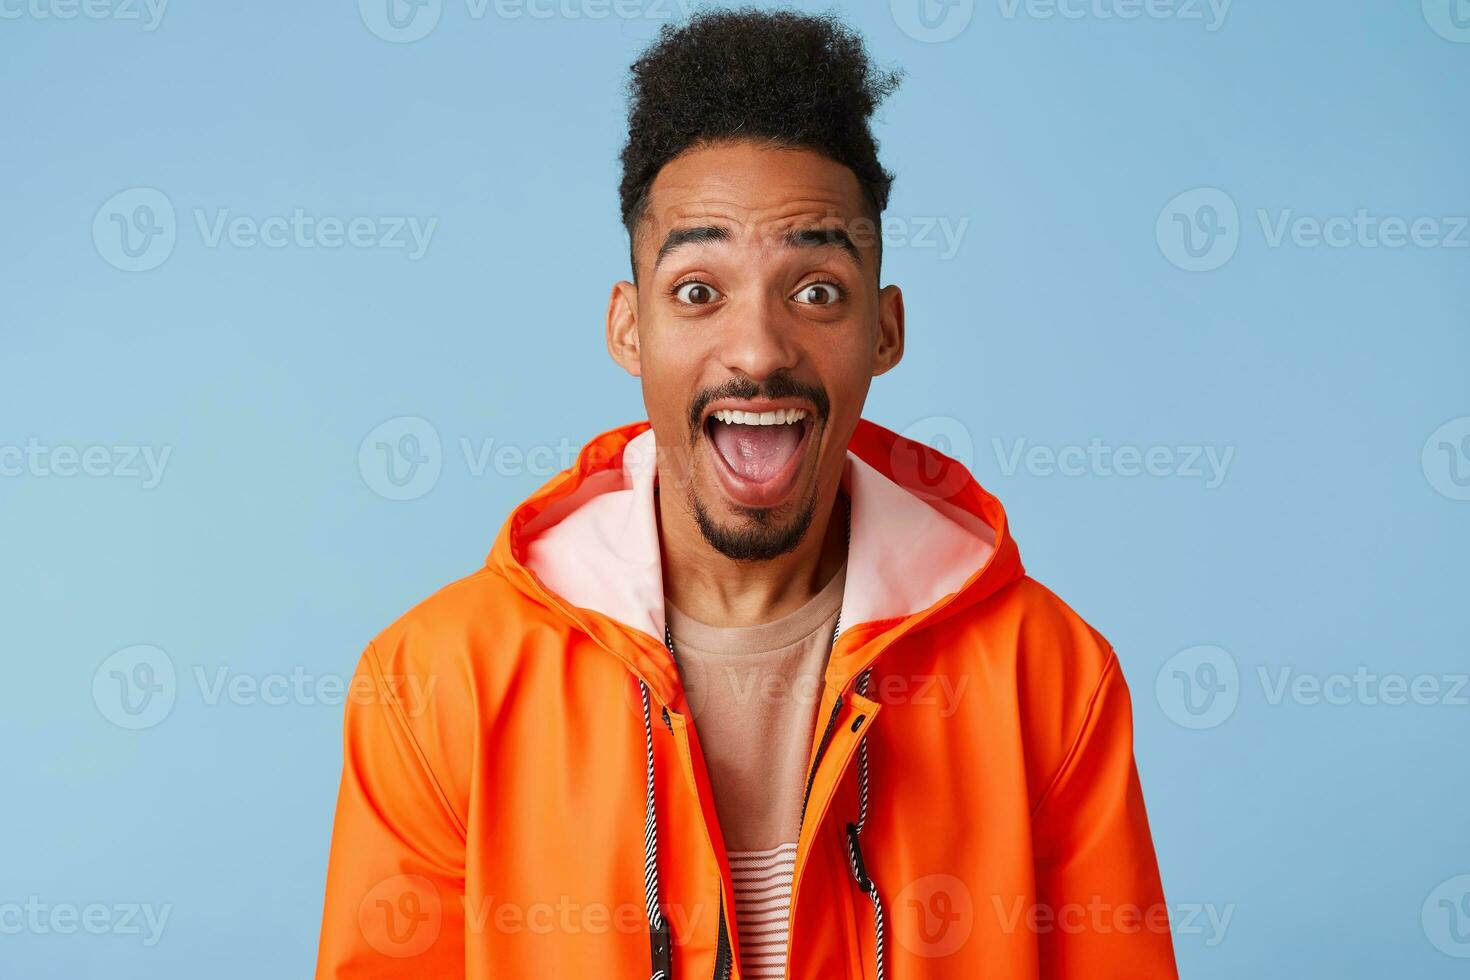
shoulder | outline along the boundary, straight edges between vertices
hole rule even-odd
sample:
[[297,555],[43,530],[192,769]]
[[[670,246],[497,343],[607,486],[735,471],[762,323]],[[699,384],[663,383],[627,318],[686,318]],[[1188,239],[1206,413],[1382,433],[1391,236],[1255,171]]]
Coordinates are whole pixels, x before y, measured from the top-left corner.
[[499,572],[487,567],[441,588],[413,606],[374,637],[360,656],[350,689],[346,713],[349,753],[398,760],[399,768],[422,771],[462,828],[468,819],[468,802],[473,773],[474,733],[484,727],[497,708],[539,619],[548,630],[554,626],[550,612],[514,587]]
[[1055,593],[1029,576],[1023,576],[956,616],[958,627],[975,635],[993,665],[1016,671],[1018,676],[1033,680],[1049,679],[1051,685],[1062,688],[1090,690],[1102,676],[1113,659],[1113,648],[1103,635]]
[[374,637],[360,656],[353,685],[364,695],[399,706],[402,722],[413,730],[446,728],[460,731],[493,710],[501,701],[529,651],[565,646],[564,637],[571,625],[517,588],[498,571],[487,566],[442,587],[407,610]]
[[1018,651],[1037,666],[1053,672],[1065,671],[1083,686],[1089,686],[1099,678],[1113,659],[1113,648],[1107,639],[1066,602],[1050,589],[1028,576],[1021,579],[1015,585],[1016,595],[1014,599],[1018,624]]
[[1127,689],[1113,647],[1105,637],[1059,596],[1032,578],[1022,577],[964,612],[961,627],[974,641],[954,645],[971,651],[973,669],[985,672],[1001,702],[993,706],[1013,724],[1027,768],[1034,799],[1047,786],[1101,705],[1111,711],[1127,705]]
[[471,670],[471,662],[489,654],[515,650],[516,637],[536,628],[556,628],[553,613],[531,599],[493,568],[485,567],[448,584],[413,605],[374,637],[371,646],[385,669],[449,672]]

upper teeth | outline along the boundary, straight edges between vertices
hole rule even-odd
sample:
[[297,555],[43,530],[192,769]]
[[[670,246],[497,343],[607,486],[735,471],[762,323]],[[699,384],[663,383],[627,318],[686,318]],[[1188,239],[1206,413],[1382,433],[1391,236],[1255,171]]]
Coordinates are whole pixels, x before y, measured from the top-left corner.
[[713,413],[714,418],[723,423],[754,425],[770,425],[794,423],[805,417],[807,413],[805,409],[784,409],[775,411],[759,412],[748,412],[736,410],[718,410]]

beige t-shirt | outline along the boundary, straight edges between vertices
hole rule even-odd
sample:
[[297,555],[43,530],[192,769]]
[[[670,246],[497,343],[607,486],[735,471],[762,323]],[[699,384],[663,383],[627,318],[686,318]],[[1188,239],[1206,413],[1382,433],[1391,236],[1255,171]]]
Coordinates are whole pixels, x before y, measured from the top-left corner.
[[845,561],[826,585],[802,607],[772,622],[747,627],[723,628],[696,621],[666,601],[666,613],[695,729],[709,772],[718,818],[730,860],[743,976],[756,980],[784,975],[792,882],[808,760],[831,642],[841,604],[847,567]]

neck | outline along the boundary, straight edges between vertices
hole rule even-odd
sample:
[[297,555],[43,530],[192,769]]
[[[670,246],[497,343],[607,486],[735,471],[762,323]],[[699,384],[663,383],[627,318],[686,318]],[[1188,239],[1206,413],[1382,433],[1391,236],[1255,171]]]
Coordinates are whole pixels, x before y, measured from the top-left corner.
[[796,549],[766,561],[735,561],[718,552],[703,538],[688,501],[678,494],[656,494],[665,593],[668,601],[695,620],[716,626],[737,627],[765,624],[793,612],[815,596],[831,579],[846,557],[846,499],[840,500],[837,486],[819,495],[811,524]]

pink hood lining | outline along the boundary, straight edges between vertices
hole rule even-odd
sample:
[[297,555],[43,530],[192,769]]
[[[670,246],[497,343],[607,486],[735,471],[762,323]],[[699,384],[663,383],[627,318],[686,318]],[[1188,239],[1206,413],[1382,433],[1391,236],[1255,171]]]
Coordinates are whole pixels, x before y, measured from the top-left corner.
[[[664,631],[664,592],[654,495],[657,453],[653,428],[647,428],[624,446],[621,468],[609,468],[590,475],[574,493],[546,509],[523,528],[526,543],[524,563],[553,591],[570,604],[603,614],[662,643]],[[864,623],[905,616],[922,611],[961,587],[988,561],[995,549],[996,531],[965,508],[910,490],[888,478],[848,449],[840,481],[852,504],[851,536],[842,617],[842,634]]]

